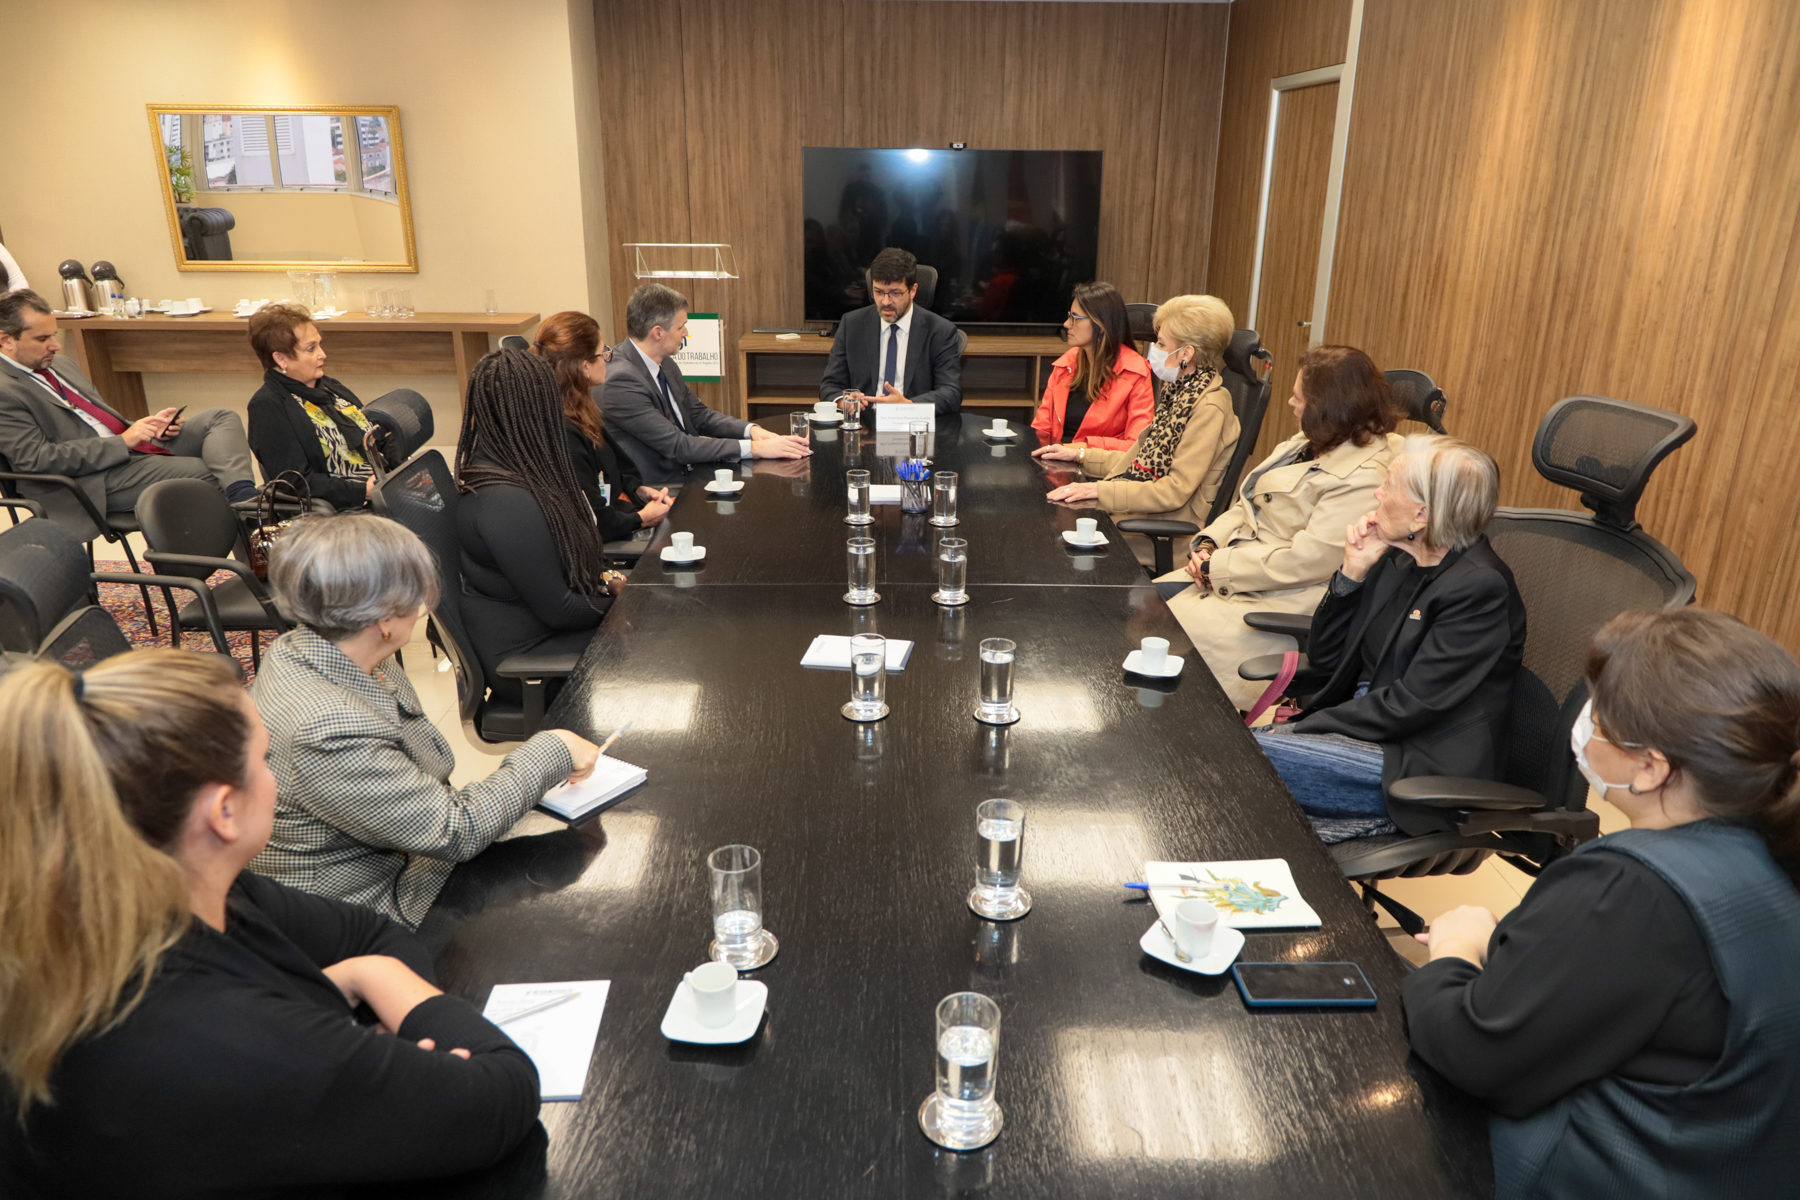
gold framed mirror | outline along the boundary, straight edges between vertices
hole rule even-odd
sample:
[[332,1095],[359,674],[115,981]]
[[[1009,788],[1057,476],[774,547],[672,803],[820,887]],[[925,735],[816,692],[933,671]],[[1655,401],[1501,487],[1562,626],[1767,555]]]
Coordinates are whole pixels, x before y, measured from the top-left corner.
[[268,272],[327,269],[342,272],[417,273],[418,266],[397,106],[346,106],[304,107],[152,104],[147,107],[157,175],[179,271]]

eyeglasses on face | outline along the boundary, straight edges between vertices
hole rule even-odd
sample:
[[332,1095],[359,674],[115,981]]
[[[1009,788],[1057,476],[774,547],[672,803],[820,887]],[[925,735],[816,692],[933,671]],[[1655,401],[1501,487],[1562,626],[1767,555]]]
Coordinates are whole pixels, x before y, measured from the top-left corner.
[[615,352],[614,347],[603,344],[597,353],[590,357],[589,361],[598,361],[604,363],[612,363]]
[[1090,321],[1093,319],[1089,316],[1072,310],[1066,316],[1066,320],[1077,321]]
[[877,300],[898,301],[907,298],[911,288],[893,289],[874,288],[873,294]]

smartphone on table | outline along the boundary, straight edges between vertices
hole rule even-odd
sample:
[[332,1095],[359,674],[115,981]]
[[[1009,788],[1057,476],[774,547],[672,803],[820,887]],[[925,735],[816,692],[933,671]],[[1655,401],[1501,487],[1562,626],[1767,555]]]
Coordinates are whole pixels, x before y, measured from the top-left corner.
[[1288,962],[1254,963],[1239,962],[1233,966],[1232,973],[1246,1005],[1252,1008],[1323,1007],[1376,1007],[1376,994],[1358,965],[1350,962]]

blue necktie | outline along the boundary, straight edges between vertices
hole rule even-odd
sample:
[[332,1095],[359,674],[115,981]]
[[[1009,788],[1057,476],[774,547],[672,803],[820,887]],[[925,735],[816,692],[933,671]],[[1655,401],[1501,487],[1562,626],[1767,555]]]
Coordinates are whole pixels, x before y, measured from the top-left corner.
[[890,337],[887,349],[883,374],[883,384],[896,384],[898,341],[898,323],[889,324]]

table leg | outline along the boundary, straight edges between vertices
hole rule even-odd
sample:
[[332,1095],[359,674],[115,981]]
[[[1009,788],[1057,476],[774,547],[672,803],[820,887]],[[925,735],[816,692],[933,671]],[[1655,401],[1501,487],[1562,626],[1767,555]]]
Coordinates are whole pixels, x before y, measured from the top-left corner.
[[489,335],[485,332],[471,332],[465,331],[450,334],[453,340],[456,372],[459,384],[458,398],[460,402],[466,399],[470,374],[473,368],[489,351]]
[[129,421],[148,415],[147,402],[141,374],[135,371],[121,371],[113,369],[106,331],[96,328],[83,328],[76,323],[59,327],[59,333],[66,333],[78,365],[105,401]]

